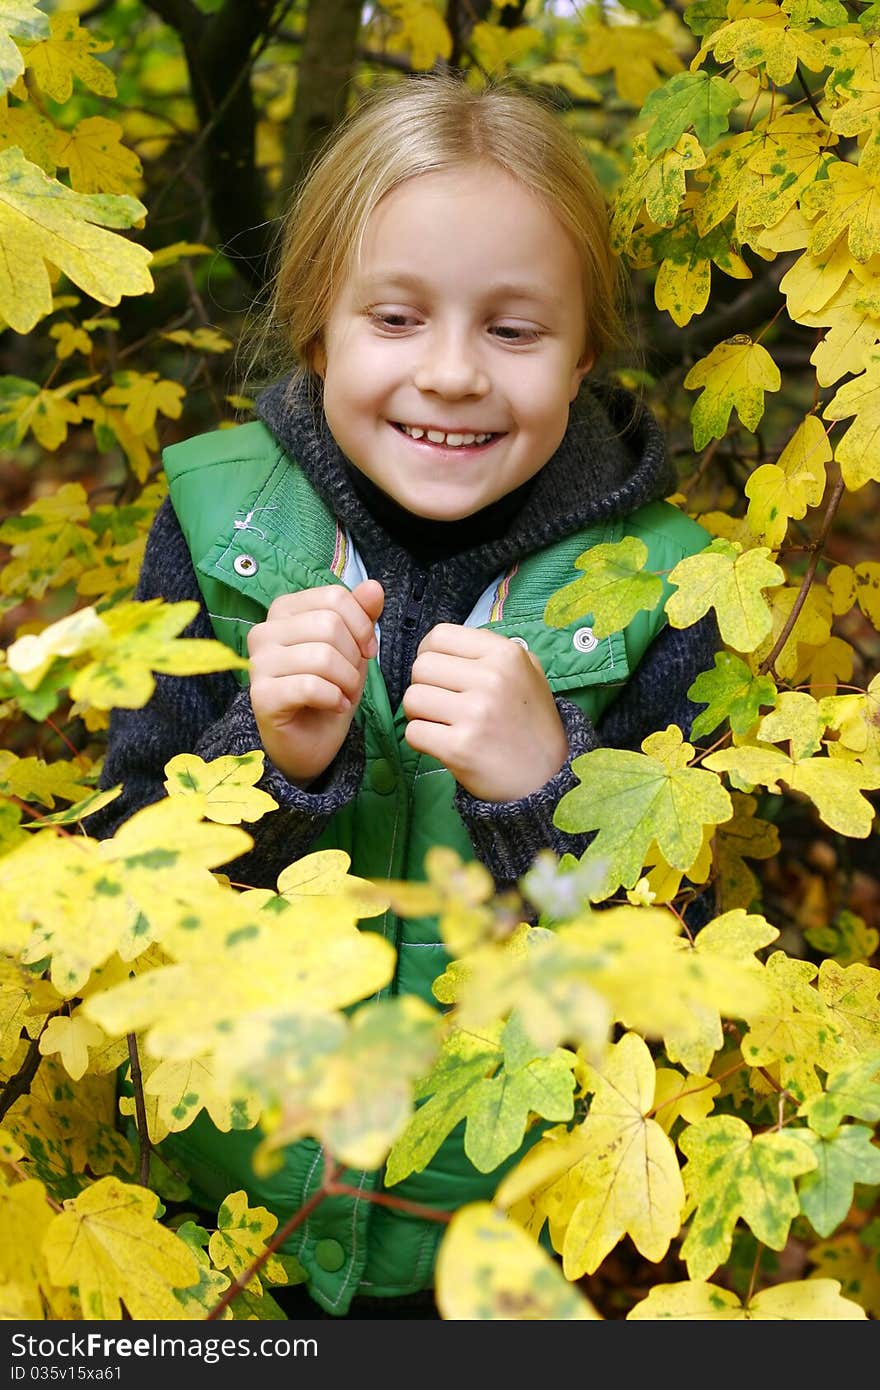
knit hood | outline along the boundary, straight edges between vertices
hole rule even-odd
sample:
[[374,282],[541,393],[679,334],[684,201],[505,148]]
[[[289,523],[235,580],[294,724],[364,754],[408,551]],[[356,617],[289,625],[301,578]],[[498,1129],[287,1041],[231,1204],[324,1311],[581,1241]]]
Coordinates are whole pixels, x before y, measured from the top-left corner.
[[[628,515],[641,506],[672,493],[676,481],[661,430],[648,409],[630,391],[586,378],[570,411],[569,425],[561,444],[537,476],[525,502],[503,537],[452,557],[448,565],[461,561],[471,576],[475,569],[490,575],[530,553],[582,527]],[[400,563],[401,549],[384,533],[353,489],[343,455],[330,431],[311,382],[295,383],[288,377],[264,391],[257,399],[256,412],[288,454],[296,460],[333,513],[351,533],[373,574]]]

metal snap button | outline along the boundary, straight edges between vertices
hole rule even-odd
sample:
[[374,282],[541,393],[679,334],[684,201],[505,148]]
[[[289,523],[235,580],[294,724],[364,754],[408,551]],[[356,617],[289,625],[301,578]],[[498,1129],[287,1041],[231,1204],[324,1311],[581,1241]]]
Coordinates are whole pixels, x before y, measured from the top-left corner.
[[519,636],[513,636],[508,639],[528,652],[529,649],[529,645],[526,640]]
[[590,626],[577,629],[572,638],[573,645],[576,649],[582,652],[589,652],[595,649],[598,645],[599,639],[596,638]]
[[259,567],[258,561],[250,554],[243,553],[236,556],[233,562],[233,568],[236,573],[244,577],[249,577],[256,573]]

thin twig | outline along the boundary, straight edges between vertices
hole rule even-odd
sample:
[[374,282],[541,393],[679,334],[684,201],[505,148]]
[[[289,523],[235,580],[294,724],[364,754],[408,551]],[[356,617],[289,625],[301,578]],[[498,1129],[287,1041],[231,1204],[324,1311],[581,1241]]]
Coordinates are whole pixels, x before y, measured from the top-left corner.
[[845,485],[841,477],[834,486],[825,514],[820,532],[813,548],[813,552],[791,611],[773,647],[758,668],[758,674],[763,675],[771,671],[777,658],[784,647],[796,623],[807,597],[814,578],[819,561],[833,521],[845,489]]
[[135,1033],[127,1033],[127,1041],[131,1072],[131,1081],[134,1092],[139,1155],[139,1179],[142,1186],[148,1186],[151,1148],[143,1087],[143,1079]]

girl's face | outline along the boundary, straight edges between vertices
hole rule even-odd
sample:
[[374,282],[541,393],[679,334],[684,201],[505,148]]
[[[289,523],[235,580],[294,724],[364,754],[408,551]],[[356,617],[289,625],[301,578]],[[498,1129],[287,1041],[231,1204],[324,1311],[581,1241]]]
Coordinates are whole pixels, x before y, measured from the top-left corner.
[[369,218],[360,258],[334,302],[316,364],[324,382],[324,408],[332,434],[350,461],[398,504],[421,517],[448,521],[464,518],[504,496],[537,473],[559,445],[568,424],[569,407],[592,360],[584,353],[585,323],[581,272],[575,247],[563,227],[536,196],[494,164],[475,164],[413,178],[384,197]]

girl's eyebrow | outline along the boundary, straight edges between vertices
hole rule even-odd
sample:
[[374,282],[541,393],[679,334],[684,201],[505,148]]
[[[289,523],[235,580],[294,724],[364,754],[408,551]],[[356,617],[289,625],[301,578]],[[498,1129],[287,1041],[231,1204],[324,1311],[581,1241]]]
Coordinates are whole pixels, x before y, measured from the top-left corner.
[[[505,297],[543,305],[560,305],[558,297],[529,283],[512,281],[494,281],[485,286],[483,290],[483,297],[487,299]],[[419,276],[406,271],[389,270],[375,272],[363,277],[362,284],[364,289],[374,292],[380,288],[389,290],[400,289],[409,291],[422,292],[429,288],[426,282]]]

